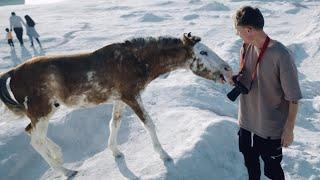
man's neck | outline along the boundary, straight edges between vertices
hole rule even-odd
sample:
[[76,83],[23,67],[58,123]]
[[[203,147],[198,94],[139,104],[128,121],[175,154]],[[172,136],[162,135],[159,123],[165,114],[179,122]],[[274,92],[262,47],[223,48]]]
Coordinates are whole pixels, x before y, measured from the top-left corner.
[[267,34],[263,31],[257,31],[253,41],[252,40],[252,44],[256,47],[260,49],[261,48],[262,48],[267,36]]

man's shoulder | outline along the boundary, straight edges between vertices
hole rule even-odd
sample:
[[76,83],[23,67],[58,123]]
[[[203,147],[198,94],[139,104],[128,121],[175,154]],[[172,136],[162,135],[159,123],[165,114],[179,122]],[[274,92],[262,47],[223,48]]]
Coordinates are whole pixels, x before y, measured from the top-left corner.
[[285,45],[281,42],[277,41],[275,41],[275,49],[276,49],[280,52],[290,53],[290,49]]
[[275,55],[282,58],[292,58],[292,51],[282,43],[278,41],[275,41],[274,44],[271,49],[272,49],[273,56],[274,55]]
[[17,16],[10,16],[10,19],[21,19],[21,17],[16,15]]

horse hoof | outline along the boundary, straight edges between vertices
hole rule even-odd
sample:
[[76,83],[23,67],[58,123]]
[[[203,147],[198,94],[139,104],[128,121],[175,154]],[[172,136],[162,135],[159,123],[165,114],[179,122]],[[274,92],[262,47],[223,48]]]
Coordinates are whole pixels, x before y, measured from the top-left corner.
[[78,171],[69,170],[65,175],[68,179],[71,178],[75,177],[78,172]]
[[170,156],[166,154],[166,155],[159,157],[165,162],[169,162],[174,160],[170,157]]
[[172,162],[174,160],[169,156],[164,159],[162,160],[165,162]]
[[123,153],[119,152],[115,153],[112,155],[116,158],[122,158],[124,156]]

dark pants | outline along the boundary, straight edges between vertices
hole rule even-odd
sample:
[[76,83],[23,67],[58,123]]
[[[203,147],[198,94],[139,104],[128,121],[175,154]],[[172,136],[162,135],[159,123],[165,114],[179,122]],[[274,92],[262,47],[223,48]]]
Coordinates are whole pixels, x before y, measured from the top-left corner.
[[[273,180],[284,180],[284,175],[282,167],[281,168],[282,154],[281,139],[274,140],[262,138],[256,135],[251,136],[251,132],[248,131],[242,128],[241,127],[238,134],[239,136],[239,150],[244,155],[245,165],[247,169],[249,177],[249,180],[259,180],[261,175],[259,157],[261,157],[264,162],[264,175]],[[253,144],[252,142],[253,139]]]
[[17,27],[19,28],[14,28],[14,33],[15,31],[16,36],[20,43],[20,45],[23,45],[23,28],[21,27]]
[[13,47],[14,47],[14,44],[12,39],[8,39],[8,44]]

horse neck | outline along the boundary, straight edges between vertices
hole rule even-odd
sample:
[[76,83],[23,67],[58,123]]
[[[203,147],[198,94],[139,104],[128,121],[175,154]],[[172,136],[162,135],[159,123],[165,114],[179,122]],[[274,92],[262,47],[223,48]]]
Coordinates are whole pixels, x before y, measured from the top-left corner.
[[187,64],[187,60],[192,58],[191,53],[191,49],[187,48],[174,48],[170,49],[164,49],[157,51],[160,53],[152,54],[152,58],[148,58],[148,62],[146,62],[146,65],[151,78],[154,79],[161,75],[172,71],[181,68],[185,68]]

